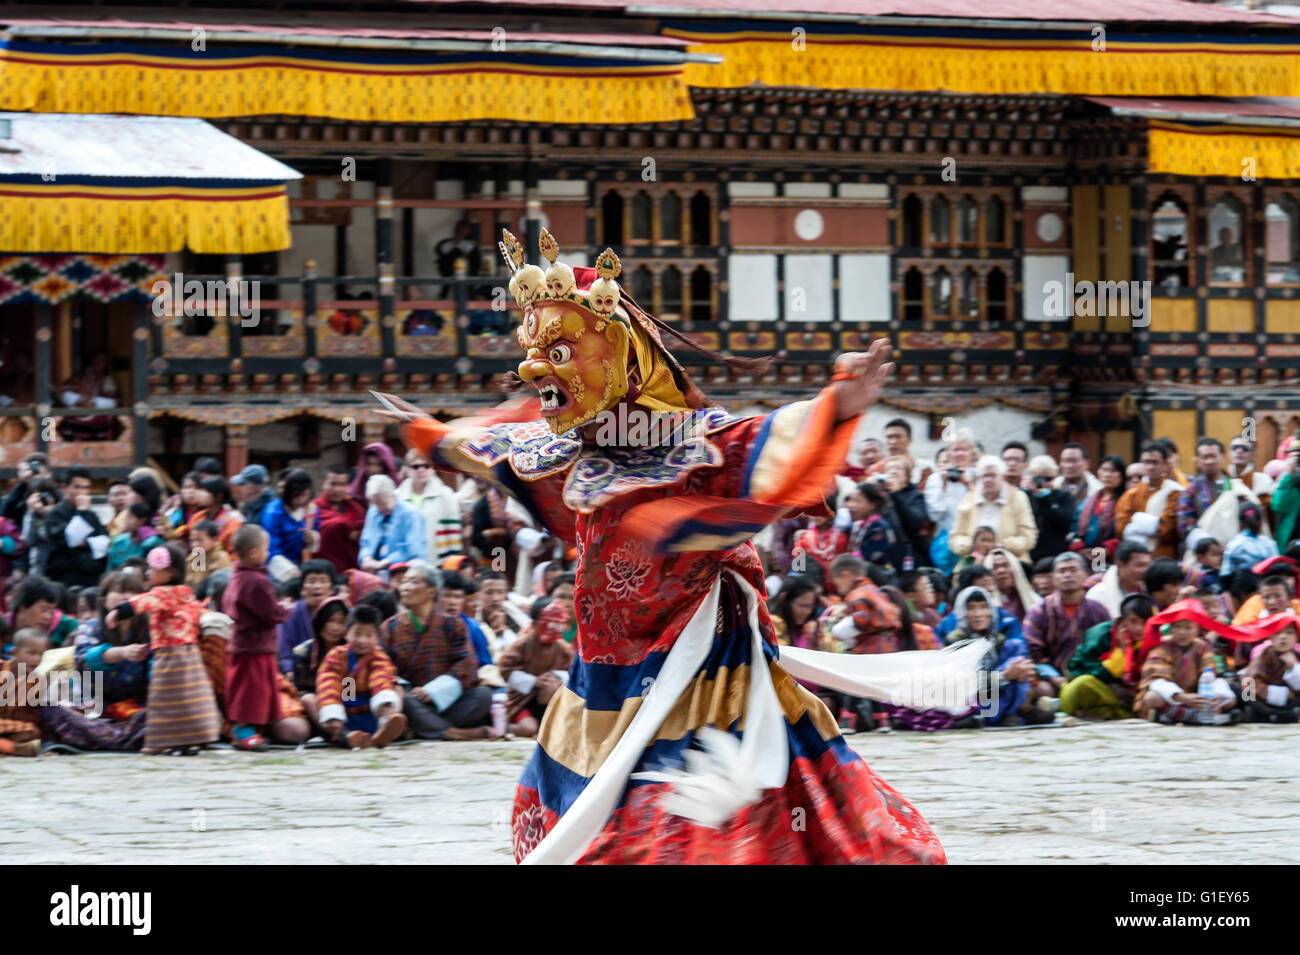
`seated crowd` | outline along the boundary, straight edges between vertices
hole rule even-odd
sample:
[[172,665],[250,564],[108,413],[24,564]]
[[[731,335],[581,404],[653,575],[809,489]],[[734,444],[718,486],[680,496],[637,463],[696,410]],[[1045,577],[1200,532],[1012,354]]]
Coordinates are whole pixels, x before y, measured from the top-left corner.
[[[277,477],[252,464],[227,480],[217,459],[200,458],[175,486],[148,467],[108,484],[106,504],[94,504],[90,473],[74,467],[56,481],[43,454],[28,455],[0,506],[0,755],[38,755],[44,744],[79,750],[192,753],[221,739],[247,751],[320,739],[355,750],[411,739],[464,740],[535,736],[549,703],[567,691],[577,626],[573,549],[545,533],[517,503],[486,482],[436,472],[429,459],[378,443],[364,447],[357,467],[327,466],[321,481],[294,467]],[[810,685],[846,728],[934,730],[1138,717],[1175,723],[1294,722],[1300,719],[1297,576],[1300,448],[1288,442],[1261,473],[1249,441],[1198,440],[1195,475],[1184,475],[1172,441],[1151,440],[1131,466],[1112,454],[1093,464],[1083,446],[1067,443],[1055,458],[1010,441],[995,457],[963,430],[930,461],[913,458],[909,424],[897,418],[861,444],[818,513],[775,523],[754,540],[767,572],[772,637],[784,645],[851,654],[934,650],[987,639],[978,697],[952,707],[923,709],[858,699]]]

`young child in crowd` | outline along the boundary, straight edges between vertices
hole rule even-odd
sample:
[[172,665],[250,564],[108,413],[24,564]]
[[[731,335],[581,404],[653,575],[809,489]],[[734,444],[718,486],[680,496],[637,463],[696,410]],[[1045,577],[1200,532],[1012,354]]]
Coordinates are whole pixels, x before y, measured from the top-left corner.
[[[359,605],[352,610],[347,619],[346,645],[334,647],[325,657],[317,672],[315,700],[318,707],[320,725],[331,741],[355,750],[370,746],[381,748],[401,737],[407,729],[407,719],[400,711],[400,699],[396,690],[396,669],[391,659],[379,644],[382,616],[373,606]],[[345,695],[344,679],[351,680]]]
[[97,608],[99,597],[99,591],[97,587],[87,587],[81,589],[77,595],[74,607],[75,615],[78,621],[83,624],[97,616]]
[[1221,578],[1221,570],[1224,558],[1224,547],[1215,538],[1206,536],[1200,539],[1195,546],[1195,563],[1189,568],[1185,582],[1200,589],[1207,589],[1215,593],[1220,593],[1224,590]]
[[35,672],[48,645],[48,636],[42,631],[33,627],[19,629],[13,636],[12,656],[0,666],[0,696],[14,699],[13,705],[0,706],[0,756],[36,757],[41,752],[40,712],[39,703],[43,678]]
[[1270,617],[1250,627],[1257,635],[1267,633],[1267,643],[1262,652],[1251,661],[1243,674],[1241,696],[1246,720],[1251,722],[1294,723],[1300,721],[1300,662],[1297,657],[1296,648],[1300,619],[1288,612]]
[[1270,537],[1262,535],[1263,515],[1259,505],[1246,501],[1239,507],[1238,518],[1240,530],[1228,543],[1223,556],[1223,573],[1232,574],[1240,570],[1248,570],[1256,564],[1278,555],[1277,543]]
[[221,726],[220,717],[198,646],[199,621],[204,609],[184,581],[185,555],[177,545],[170,544],[152,549],[146,557],[150,589],[113,608],[104,622],[110,628],[138,613],[149,613],[152,656],[144,753],[151,754],[175,750],[191,756],[208,743],[218,741]]
[[257,524],[244,524],[233,534],[232,541],[237,562],[222,598],[222,611],[235,621],[230,641],[226,679],[225,710],[233,725],[231,729],[232,745],[241,750],[266,750],[266,744],[256,727],[267,727],[280,721],[276,650],[277,627],[289,614],[280,603],[266,568],[270,547],[269,534]]
[[145,556],[149,551],[164,542],[154,531],[150,523],[152,513],[147,505],[139,500],[130,505],[122,515],[121,524],[123,530],[112,539],[108,550],[106,567],[109,572],[118,569],[130,558]]
[[[1141,666],[1139,687],[1135,697],[1134,710],[1140,717],[1164,723],[1200,723],[1226,724],[1238,722],[1243,714],[1236,706],[1236,695],[1223,678],[1213,647],[1202,635],[1198,621],[1206,619],[1199,603],[1192,599],[1177,603],[1148,621],[1148,628],[1157,627],[1163,639],[1149,651]],[[1199,690],[1200,675],[1207,669],[1215,674],[1213,694],[1201,697]]]
[[830,562],[837,556],[848,551],[849,544],[847,532],[835,526],[834,520],[837,507],[835,494],[827,498],[827,513],[813,515],[809,519],[809,526],[797,535],[792,546],[792,573],[799,574],[805,572],[806,562],[815,561],[826,575],[829,571]]
[[505,651],[498,662],[501,676],[510,688],[506,703],[511,732],[518,736],[531,738],[536,736],[542,717],[552,698],[567,684],[569,668],[574,656],[574,647],[562,638],[568,625],[568,612],[560,601],[541,597],[534,605],[539,605],[535,623]]
[[955,566],[954,574],[958,574],[963,570],[974,564],[982,564],[990,552],[996,547],[997,541],[996,531],[992,528],[984,526],[976,529],[971,541],[971,552],[960,559]]
[[216,523],[206,519],[197,523],[189,532],[189,542],[191,550],[187,565],[186,582],[191,589],[197,591],[198,586],[214,572],[232,567],[231,558],[218,539],[220,531]]

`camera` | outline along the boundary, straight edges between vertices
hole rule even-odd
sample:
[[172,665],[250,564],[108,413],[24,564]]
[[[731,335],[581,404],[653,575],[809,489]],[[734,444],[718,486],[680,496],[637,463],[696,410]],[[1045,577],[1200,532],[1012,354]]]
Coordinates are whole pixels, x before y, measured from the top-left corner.
[[947,480],[953,482],[958,482],[962,480],[963,474],[962,469],[958,467],[947,468],[946,475]]

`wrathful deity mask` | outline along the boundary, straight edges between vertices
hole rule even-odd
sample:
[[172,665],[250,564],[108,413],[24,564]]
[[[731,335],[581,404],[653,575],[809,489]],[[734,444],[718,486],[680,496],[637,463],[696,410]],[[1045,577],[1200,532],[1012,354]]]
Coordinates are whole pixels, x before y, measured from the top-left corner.
[[525,350],[525,357],[518,367],[519,377],[536,389],[541,399],[541,414],[555,434],[561,434],[593,420],[603,411],[613,408],[626,396],[628,389],[628,352],[630,337],[629,326],[622,321],[601,317],[576,304],[565,301],[544,301],[528,306],[517,337]]
[[661,411],[687,407],[674,375],[675,366],[663,350],[656,333],[634,319],[630,311],[642,314],[625,303],[616,279],[622,270],[618,257],[608,248],[597,259],[595,268],[573,268],[558,260],[558,243],[545,228],[540,233],[539,249],[550,264],[545,272],[538,266],[524,263],[522,249],[510,231],[504,231],[500,249],[513,273],[509,288],[524,314],[516,336],[526,355],[518,368],[518,376],[536,389],[541,399],[542,415],[555,434],[562,434],[596,419],[601,413],[612,409],[628,395],[630,369],[637,368],[640,385],[636,401]]

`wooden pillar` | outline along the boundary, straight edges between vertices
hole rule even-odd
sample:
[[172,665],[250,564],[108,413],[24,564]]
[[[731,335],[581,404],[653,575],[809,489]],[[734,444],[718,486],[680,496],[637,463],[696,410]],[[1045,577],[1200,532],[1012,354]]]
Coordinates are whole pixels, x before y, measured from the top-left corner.
[[137,301],[133,307],[132,358],[132,399],[131,412],[133,443],[132,457],[134,466],[146,465],[149,455],[148,354],[151,334],[150,307],[145,301]]
[[376,216],[375,227],[381,339],[383,357],[394,357],[396,353],[395,320],[395,286],[393,256],[394,202],[394,192],[392,184],[392,159],[384,158],[378,161],[376,192]]
[[228,424],[225,429],[225,471],[227,475],[236,475],[249,464],[248,434],[248,424]]
[[525,242],[525,261],[534,262],[541,262],[538,246],[541,227],[542,203],[539,191],[539,177],[536,163],[527,162],[524,168],[526,233]]
[[53,420],[48,417],[52,410],[51,355],[51,345],[53,336],[52,319],[52,306],[48,303],[41,303],[36,309],[36,353],[35,358],[36,372],[36,451],[49,453],[49,442],[46,438],[54,433]]
[[[232,314],[228,312],[224,319],[227,325],[230,354],[232,360],[242,358],[242,319],[238,313]],[[237,254],[225,255],[225,267],[226,279],[230,293],[227,298],[227,303],[235,301],[234,291],[243,280],[242,271],[242,256]],[[253,327],[261,323],[261,316],[257,315],[249,327]],[[242,294],[239,300],[243,300]]]
[[312,258],[304,261],[303,282],[303,319],[305,355],[309,358],[315,358],[317,351],[317,330],[318,326],[317,311],[318,287],[316,262]]

